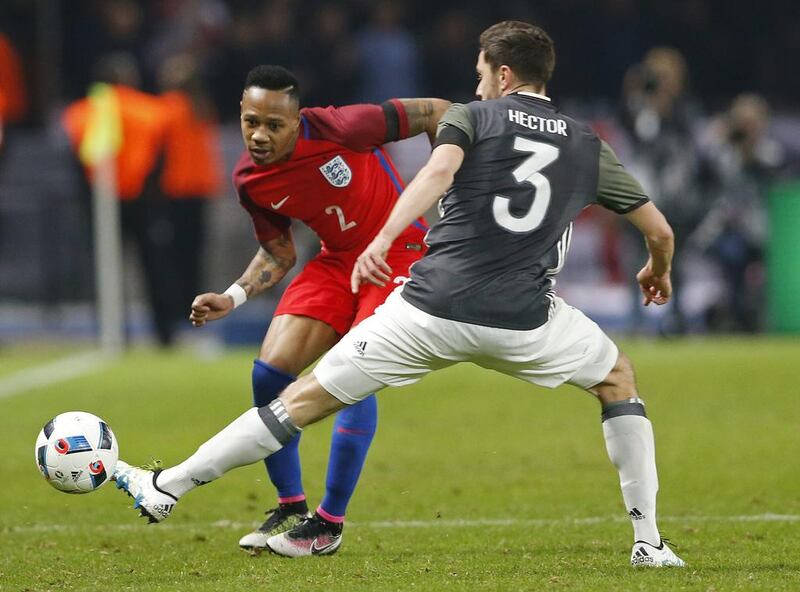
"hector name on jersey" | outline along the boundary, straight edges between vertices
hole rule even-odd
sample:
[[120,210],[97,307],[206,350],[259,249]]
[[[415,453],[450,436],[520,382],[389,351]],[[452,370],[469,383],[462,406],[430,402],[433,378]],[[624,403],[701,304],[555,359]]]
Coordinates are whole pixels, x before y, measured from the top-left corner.
[[[256,236],[262,243],[280,236],[290,226],[291,218],[301,220],[321,238],[323,250],[335,252],[359,251],[366,247],[387,219],[403,187],[401,179],[381,144],[408,137],[408,121],[401,101],[392,100],[380,105],[352,105],[343,107],[301,108],[300,134],[291,157],[285,161],[262,166],[255,165],[245,149],[234,170],[233,179],[241,204],[252,217]],[[419,219],[396,240],[421,243],[427,228],[423,220]]]

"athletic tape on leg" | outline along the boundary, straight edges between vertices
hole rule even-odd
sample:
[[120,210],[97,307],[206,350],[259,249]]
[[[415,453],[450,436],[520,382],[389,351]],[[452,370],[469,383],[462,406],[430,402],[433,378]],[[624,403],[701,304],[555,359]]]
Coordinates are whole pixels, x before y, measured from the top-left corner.
[[647,416],[645,411],[644,402],[641,398],[635,397],[610,403],[603,406],[602,411],[601,421],[605,421],[614,417],[629,415],[641,416],[646,418]]
[[259,415],[266,426],[276,439],[283,445],[289,442],[294,436],[302,431],[291,419],[283,403],[280,399],[276,399],[267,406],[258,408]]

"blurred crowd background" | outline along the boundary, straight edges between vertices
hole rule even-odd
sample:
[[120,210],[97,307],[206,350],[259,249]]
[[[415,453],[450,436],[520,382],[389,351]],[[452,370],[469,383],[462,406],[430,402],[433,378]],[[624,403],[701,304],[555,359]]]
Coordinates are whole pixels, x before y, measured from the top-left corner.
[[[393,97],[435,96],[461,102],[474,99],[477,37],[486,26],[506,18],[541,24],[555,40],[558,64],[548,92],[565,113],[591,121],[667,216],[676,231],[675,301],[664,310],[644,310],[638,303],[634,275],[646,257],[642,242],[622,221],[594,207],[584,212],[557,289],[611,331],[667,335],[725,332],[800,331],[800,248],[793,236],[800,223],[800,82],[796,72],[800,49],[800,3],[789,0],[753,4],[718,0],[508,0],[486,1],[356,0],[328,1],[279,0],[3,0],[0,11],[0,342],[34,338],[90,339],[96,334],[90,189],[76,153],[87,124],[87,90],[94,81],[113,83],[136,124],[123,130],[119,174],[121,221],[127,246],[124,269],[129,337],[167,344],[194,338],[186,320],[193,295],[205,291],[221,291],[240,275],[257,248],[246,213],[239,208],[228,178],[242,147],[238,124],[239,100],[246,71],[260,63],[276,63],[292,69],[300,79],[302,103],[309,106],[381,101]],[[203,334],[233,342],[260,338],[279,294],[277,289]],[[416,139],[390,147],[407,182],[428,156],[428,141]],[[305,259],[316,251],[314,236],[296,229]]]

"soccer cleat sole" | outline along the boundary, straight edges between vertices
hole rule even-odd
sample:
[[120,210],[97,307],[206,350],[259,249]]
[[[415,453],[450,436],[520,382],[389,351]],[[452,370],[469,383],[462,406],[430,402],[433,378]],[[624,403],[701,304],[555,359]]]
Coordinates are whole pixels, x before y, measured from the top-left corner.
[[240,544],[239,548],[244,552],[249,555],[253,557],[257,557],[261,555],[265,550],[269,551],[268,548],[252,546],[241,546]]
[[143,518],[147,518],[148,522],[148,524],[156,524],[160,521],[157,519],[151,514],[146,510],[144,508],[140,507],[140,512],[139,516]]

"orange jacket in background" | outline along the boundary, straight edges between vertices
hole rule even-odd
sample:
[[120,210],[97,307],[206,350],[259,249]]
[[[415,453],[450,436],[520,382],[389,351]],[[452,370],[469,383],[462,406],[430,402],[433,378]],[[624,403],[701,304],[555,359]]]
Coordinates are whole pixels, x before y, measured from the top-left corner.
[[[122,125],[122,140],[121,147],[116,159],[117,179],[117,188],[120,200],[132,200],[138,198],[143,190],[145,182],[156,166],[163,149],[167,122],[167,114],[162,101],[158,97],[121,85],[112,85],[117,97]],[[90,106],[88,99],[80,99],[67,107],[62,117],[62,124],[66,131],[77,154],[86,129]],[[87,177],[92,178],[92,170],[86,168]]]
[[164,154],[164,166],[161,181],[161,189],[170,199],[178,199],[190,197],[215,197],[222,191],[223,166],[220,152],[219,133],[217,125],[213,122],[201,119],[195,114],[191,98],[187,94],[180,91],[171,91],[160,96],[167,116],[167,123]]
[[18,54],[6,36],[0,33],[0,122],[17,122],[23,119],[27,110],[26,88],[21,61]]

